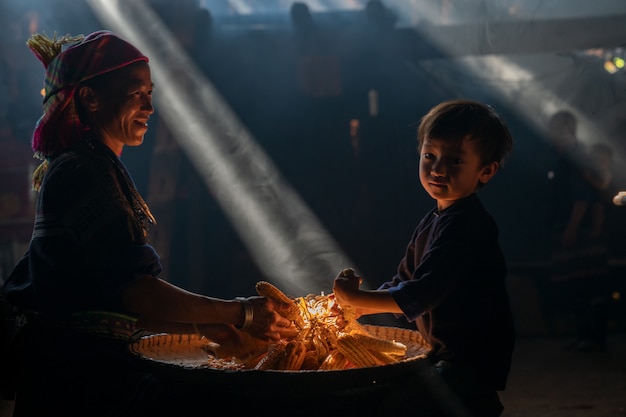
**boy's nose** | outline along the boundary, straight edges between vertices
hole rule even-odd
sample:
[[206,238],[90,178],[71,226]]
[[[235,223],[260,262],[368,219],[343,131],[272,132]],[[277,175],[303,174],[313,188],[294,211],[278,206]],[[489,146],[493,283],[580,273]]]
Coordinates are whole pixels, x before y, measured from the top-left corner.
[[445,164],[444,164],[440,161],[436,161],[438,162],[433,163],[431,167],[431,173],[436,176],[445,176],[446,170]]

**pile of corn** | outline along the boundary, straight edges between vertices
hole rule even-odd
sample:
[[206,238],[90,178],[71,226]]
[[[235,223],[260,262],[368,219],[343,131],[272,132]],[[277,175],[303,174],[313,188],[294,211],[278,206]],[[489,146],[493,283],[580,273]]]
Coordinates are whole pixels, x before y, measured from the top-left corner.
[[282,340],[269,346],[268,350],[253,360],[245,362],[244,367],[248,369],[293,371],[306,370],[336,370],[387,365],[404,359],[407,352],[407,346],[398,342],[377,337],[367,332],[354,317],[354,313],[347,309],[341,309],[330,296],[310,294],[304,297],[293,298],[289,297],[268,281],[259,281],[256,285],[257,294],[294,306],[284,315],[292,320],[299,330],[298,336],[290,340]]

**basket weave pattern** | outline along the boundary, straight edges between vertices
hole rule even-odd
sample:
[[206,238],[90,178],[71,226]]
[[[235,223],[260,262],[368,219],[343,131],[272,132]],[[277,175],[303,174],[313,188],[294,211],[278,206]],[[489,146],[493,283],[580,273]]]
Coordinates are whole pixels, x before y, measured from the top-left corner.
[[[146,360],[188,369],[203,369],[212,368],[206,348],[208,341],[194,334],[159,334],[144,337],[131,345],[131,352]],[[419,332],[413,330],[387,326],[365,325],[363,327],[373,336],[402,343],[407,346],[407,353],[403,361],[410,361],[422,357],[429,351],[430,347]],[[280,371],[284,372],[303,372],[301,371]],[[306,371],[310,372],[326,372],[324,371]]]

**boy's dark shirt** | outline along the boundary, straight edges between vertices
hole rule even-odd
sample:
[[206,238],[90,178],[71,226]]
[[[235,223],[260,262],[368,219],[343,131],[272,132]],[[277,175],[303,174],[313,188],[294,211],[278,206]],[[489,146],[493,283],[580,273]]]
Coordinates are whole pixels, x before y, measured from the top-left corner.
[[497,225],[474,193],[440,213],[435,210],[424,217],[416,229],[399,266],[397,275],[390,281],[382,285],[379,289],[388,289],[410,322],[415,320],[419,331],[433,347],[432,356],[433,361],[445,360],[464,371],[470,372],[485,389],[504,390],[510,368],[515,336],[514,325],[505,283],[507,268],[499,245]]

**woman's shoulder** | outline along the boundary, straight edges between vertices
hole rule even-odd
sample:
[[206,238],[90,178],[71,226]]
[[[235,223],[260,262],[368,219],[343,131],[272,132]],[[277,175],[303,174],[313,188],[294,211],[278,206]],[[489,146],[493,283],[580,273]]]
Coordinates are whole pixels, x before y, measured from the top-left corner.
[[73,149],[67,151],[53,159],[44,177],[40,193],[42,201],[48,208],[71,205],[85,199],[93,199],[93,195],[110,194],[111,182],[107,180],[110,176],[105,165],[95,160],[87,153]]
[[75,153],[70,151],[69,152],[65,152],[51,160],[43,181],[42,188],[44,189],[61,184],[68,183],[75,183],[83,181],[92,176],[91,170],[85,160]]
[[55,181],[82,182],[95,178],[100,177],[109,169],[103,159],[81,147],[75,147],[55,157],[50,163],[47,175],[47,179],[54,179]]

